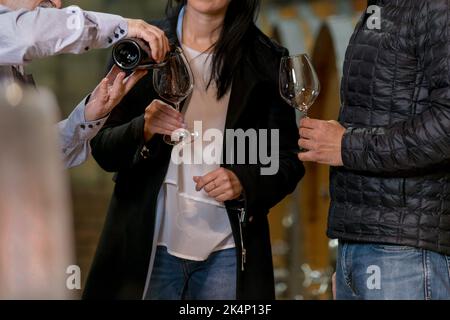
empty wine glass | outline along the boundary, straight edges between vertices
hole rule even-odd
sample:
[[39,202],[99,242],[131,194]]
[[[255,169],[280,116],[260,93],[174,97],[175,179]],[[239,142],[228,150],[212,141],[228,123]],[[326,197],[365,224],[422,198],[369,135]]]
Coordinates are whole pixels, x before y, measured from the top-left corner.
[[[307,54],[298,55],[283,57],[280,64],[279,87],[281,96],[287,103],[301,112],[304,117],[307,117],[309,108],[311,107],[317,98],[320,92],[320,83],[316,71]],[[300,150],[301,153],[306,150]]]
[[306,116],[309,108],[314,103],[320,92],[320,83],[316,72],[307,54],[294,55],[296,56],[283,57],[281,61],[280,72],[280,93],[284,100],[293,107],[297,109]]
[[[164,65],[154,70],[153,79],[154,88],[161,98],[173,104],[176,110],[180,112],[180,103],[184,100],[192,93],[194,85],[194,80],[192,72],[188,63],[183,53],[181,48],[177,47],[169,56],[165,61]],[[163,139],[167,144],[176,145],[179,143],[191,143],[198,135],[198,133],[189,130],[190,128],[180,129],[173,132],[171,136],[165,135]]]

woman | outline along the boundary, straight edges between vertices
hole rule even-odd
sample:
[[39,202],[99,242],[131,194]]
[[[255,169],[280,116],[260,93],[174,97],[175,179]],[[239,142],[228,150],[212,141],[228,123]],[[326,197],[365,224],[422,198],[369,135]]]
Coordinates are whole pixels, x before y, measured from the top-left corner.
[[[176,3],[168,2],[168,18],[159,25],[166,33],[170,41],[182,47],[193,72],[196,87],[180,113],[159,100],[152,85],[151,75],[146,76],[112,113],[106,126],[92,143],[94,157],[105,170],[117,173],[114,193],[105,226],[84,294],[84,298],[211,299],[274,299],[274,282],[267,212],[293,190],[305,172],[295,153],[298,137],[294,109],[283,103],[278,93],[278,68],[281,57],[288,52],[273,43],[256,28],[254,22],[259,4],[259,0],[187,0]],[[271,153],[279,157],[279,169],[275,175],[261,175],[262,163],[233,164],[229,161],[222,164],[175,164],[171,159],[171,153],[178,151],[163,142],[162,136],[197,121],[202,121],[203,129],[216,129],[223,133],[225,129],[279,130],[279,152]],[[221,147],[225,156],[228,139],[201,141],[183,146],[183,151],[208,146]],[[245,151],[255,150],[253,145],[247,145]]]

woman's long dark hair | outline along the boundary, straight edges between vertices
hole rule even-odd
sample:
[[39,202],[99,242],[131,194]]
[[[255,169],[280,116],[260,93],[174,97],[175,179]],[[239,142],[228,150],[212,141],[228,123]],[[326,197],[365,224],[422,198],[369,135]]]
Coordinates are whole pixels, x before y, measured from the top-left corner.
[[[243,60],[246,52],[250,43],[247,39],[257,17],[261,0],[231,0],[225,16],[223,27],[219,39],[213,49],[214,56],[212,62],[212,73],[209,81],[215,81],[218,91],[218,99],[222,98],[231,87],[234,73]],[[176,19],[181,9],[187,2],[187,0],[168,0],[166,12],[169,19]]]

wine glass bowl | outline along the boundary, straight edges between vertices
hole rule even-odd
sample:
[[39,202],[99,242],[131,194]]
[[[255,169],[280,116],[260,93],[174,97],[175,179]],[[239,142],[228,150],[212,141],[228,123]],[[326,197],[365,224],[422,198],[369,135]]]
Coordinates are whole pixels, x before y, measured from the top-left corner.
[[[153,85],[155,90],[161,98],[173,104],[176,110],[180,112],[180,103],[184,100],[192,93],[194,86],[194,78],[188,62],[185,57],[181,48],[177,47],[174,51],[170,53],[162,66],[154,70],[153,75]],[[190,143],[199,135],[184,128],[181,128],[173,132],[171,136],[164,136],[164,141],[171,145],[175,145],[179,143]]]
[[281,96],[287,103],[301,112],[306,116],[309,109],[316,100],[320,92],[320,83],[317,74],[311,61],[307,54],[301,54],[299,55],[283,57],[280,64],[280,74],[279,83]]
[[[287,103],[301,112],[303,117],[307,117],[309,108],[311,107],[316,100],[320,92],[320,82],[313,65],[307,54],[301,54],[299,55],[289,56],[283,57],[280,64],[279,85],[280,95]],[[301,148],[294,153],[308,151]]]

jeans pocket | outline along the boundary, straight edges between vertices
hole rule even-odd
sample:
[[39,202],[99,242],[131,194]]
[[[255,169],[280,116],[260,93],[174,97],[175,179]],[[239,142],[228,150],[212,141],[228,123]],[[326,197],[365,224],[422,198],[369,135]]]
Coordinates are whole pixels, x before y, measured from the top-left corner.
[[450,256],[447,255],[446,257],[447,267],[449,279],[450,281]]
[[372,244],[372,248],[376,250],[385,252],[390,253],[388,252],[395,253],[402,253],[413,252],[418,250],[420,250],[416,248],[411,246],[400,245],[382,244]]

